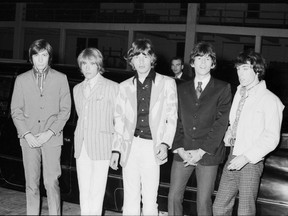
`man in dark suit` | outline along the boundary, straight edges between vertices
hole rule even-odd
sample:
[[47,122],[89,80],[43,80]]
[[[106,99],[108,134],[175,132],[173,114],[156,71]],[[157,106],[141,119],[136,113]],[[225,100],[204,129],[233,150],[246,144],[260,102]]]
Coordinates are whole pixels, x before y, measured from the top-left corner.
[[171,69],[175,76],[174,77],[176,80],[176,84],[178,79],[179,80],[181,80],[181,84],[183,81],[187,81],[192,79],[193,78],[188,75],[188,74],[183,72],[184,66],[184,62],[182,58],[180,57],[173,57],[171,60]]
[[193,171],[195,170],[197,181],[197,209],[198,215],[212,215],[212,202],[211,197],[214,190],[214,184],[217,174],[219,164],[223,161],[225,153],[225,148],[222,140],[228,125],[228,119],[231,102],[231,89],[228,83],[216,79],[211,76],[210,70],[215,68],[216,64],[216,55],[210,43],[199,42],[194,48],[190,56],[190,64],[195,70],[195,78],[178,86],[179,113],[176,133],[172,149],[174,156],[171,173],[170,189],[168,199],[168,215],[183,215],[183,210],[182,203],[186,185]]

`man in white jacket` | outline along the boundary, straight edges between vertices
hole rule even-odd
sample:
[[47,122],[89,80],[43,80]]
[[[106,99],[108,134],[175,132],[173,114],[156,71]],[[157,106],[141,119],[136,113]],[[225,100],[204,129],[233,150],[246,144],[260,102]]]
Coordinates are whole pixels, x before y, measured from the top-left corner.
[[121,153],[120,163],[122,167],[123,174],[124,194],[123,215],[141,215],[140,201],[143,205],[142,210],[142,215],[158,215],[157,200],[157,194],[159,185],[160,173],[160,165],[167,161],[167,150],[171,147],[175,134],[177,122],[177,96],[176,83],[172,78],[156,73],[153,69],[156,59],[150,39],[138,39],[132,45],[127,54],[127,61],[137,73],[131,78],[121,83],[119,87],[119,93],[116,100],[115,111],[115,138],[113,142],[112,149],[113,153],[111,157],[110,167],[117,170],[119,157]]
[[263,171],[263,160],[266,155],[275,149],[279,142],[282,119],[282,112],[284,107],[279,98],[267,89],[265,81],[263,80],[265,72],[265,61],[261,55],[251,50],[243,52],[237,57],[235,65],[238,75],[240,83],[233,101],[229,117],[230,125],[226,133],[224,140],[226,146],[230,146],[230,154],[224,168],[216,198],[213,207],[213,215],[218,216],[223,215],[227,216],[232,214],[233,206],[237,194],[239,191],[239,198],[238,215],[256,215],[256,201],[261,175]]

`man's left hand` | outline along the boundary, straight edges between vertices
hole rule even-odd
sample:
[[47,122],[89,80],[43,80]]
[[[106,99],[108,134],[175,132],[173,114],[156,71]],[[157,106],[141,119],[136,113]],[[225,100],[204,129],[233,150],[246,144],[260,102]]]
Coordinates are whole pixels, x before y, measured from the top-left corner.
[[167,157],[168,156],[167,151],[168,147],[164,144],[160,144],[157,148],[157,155],[156,155],[159,160],[165,160]]
[[189,161],[184,161],[184,165],[185,167],[191,165],[196,166],[198,162],[202,159],[203,156],[206,152],[201,149],[196,149],[198,150],[187,150],[186,152],[191,156]]
[[47,131],[40,133],[34,136],[38,137],[37,138],[37,140],[41,145],[45,143],[53,136],[53,132],[51,130],[47,130]]
[[249,159],[244,155],[240,155],[231,160],[227,168],[229,170],[241,170],[245,165],[249,163]]

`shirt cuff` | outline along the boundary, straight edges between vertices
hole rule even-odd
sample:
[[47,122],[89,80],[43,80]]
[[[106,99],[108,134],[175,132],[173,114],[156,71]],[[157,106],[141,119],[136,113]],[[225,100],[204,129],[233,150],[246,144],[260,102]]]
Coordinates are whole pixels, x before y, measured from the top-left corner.
[[174,153],[175,153],[175,154],[179,152],[179,149],[183,149],[184,151],[184,149],[185,148],[181,147],[176,149],[172,152]]
[[206,152],[200,148],[198,149],[198,153],[199,153],[202,158],[203,156]]
[[112,153],[118,153],[120,156],[121,153],[119,151],[115,150],[113,150]]
[[26,135],[32,132],[28,131],[22,135],[22,138],[25,138]]
[[167,148],[168,149],[171,147],[167,144],[163,142],[161,144],[165,145]]
[[48,130],[49,130],[53,133],[54,137],[56,134],[53,130],[49,128]]

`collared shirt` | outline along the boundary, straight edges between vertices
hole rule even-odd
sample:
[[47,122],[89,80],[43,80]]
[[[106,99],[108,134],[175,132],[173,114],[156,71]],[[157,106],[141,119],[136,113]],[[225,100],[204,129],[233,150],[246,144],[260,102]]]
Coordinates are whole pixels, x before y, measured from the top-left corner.
[[84,81],[84,85],[83,92],[85,98],[89,98],[92,91],[92,90],[96,84],[99,76],[97,73],[96,76],[91,79],[87,80],[89,79],[85,79]]
[[[236,138],[232,154],[238,156],[243,154],[248,158],[250,162],[254,164],[262,160],[267,154],[275,149],[279,142],[282,119],[282,113],[284,106],[277,96],[275,95],[267,89],[265,81],[261,81],[259,84],[248,90],[245,103],[240,116],[237,128]],[[241,97],[240,94],[240,86],[239,86],[235,95],[230,112],[229,121],[232,126],[236,118],[236,113],[239,101]],[[231,136],[231,125],[226,133],[224,140],[225,144],[229,147],[229,139]]]
[[174,76],[176,77],[174,78],[181,79],[181,77],[183,74],[183,72],[180,73]]
[[90,88],[93,89],[96,84],[98,79],[99,79],[99,73],[97,73],[97,75],[91,79],[89,80],[85,79],[85,81],[84,85],[88,85],[87,84],[89,81]]
[[150,101],[152,86],[152,82],[156,81],[155,80],[156,73],[152,68],[151,70],[145,79],[143,83],[139,82],[138,74],[134,75],[137,80],[137,121],[136,125],[135,134],[137,136],[139,135],[141,138],[152,139],[152,137],[149,124],[149,113]]
[[[34,75],[36,83],[39,87],[42,92],[44,87],[45,81],[45,80],[49,71],[50,67],[51,66],[47,66],[42,73],[38,71],[35,67],[32,68]],[[40,77],[38,76],[43,75]]]
[[202,93],[209,82],[211,78],[211,75],[209,74],[210,75],[206,77],[202,80],[197,79],[197,77],[195,77],[194,82],[195,90],[197,88],[198,84],[198,82],[202,82],[201,89],[202,87]]

